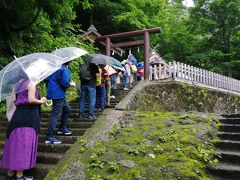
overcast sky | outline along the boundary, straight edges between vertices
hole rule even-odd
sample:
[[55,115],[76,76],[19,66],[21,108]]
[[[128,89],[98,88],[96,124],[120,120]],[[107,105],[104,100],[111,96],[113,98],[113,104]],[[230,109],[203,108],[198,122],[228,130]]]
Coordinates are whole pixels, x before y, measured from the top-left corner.
[[193,0],[184,0],[183,3],[184,5],[188,7],[192,7],[193,5]]

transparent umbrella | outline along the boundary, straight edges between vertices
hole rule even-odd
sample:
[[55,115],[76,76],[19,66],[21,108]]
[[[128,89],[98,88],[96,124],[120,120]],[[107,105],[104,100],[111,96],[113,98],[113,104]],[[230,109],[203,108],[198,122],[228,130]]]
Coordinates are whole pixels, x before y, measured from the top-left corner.
[[15,60],[14,60],[6,66],[0,71],[0,102],[8,96],[10,96],[14,89],[15,93],[15,94],[25,90],[24,87],[18,86],[18,88],[14,88],[16,84],[26,80],[32,81],[31,82],[35,85],[37,84],[56,71],[61,68],[62,63],[61,62],[61,58],[58,57],[52,54],[46,53],[36,53],[28,55],[19,58],[15,58]]
[[57,49],[51,53],[57,56],[62,58],[63,64],[74,59],[84,55],[88,53],[88,52],[80,48],[74,47],[64,47],[66,48],[61,48]]

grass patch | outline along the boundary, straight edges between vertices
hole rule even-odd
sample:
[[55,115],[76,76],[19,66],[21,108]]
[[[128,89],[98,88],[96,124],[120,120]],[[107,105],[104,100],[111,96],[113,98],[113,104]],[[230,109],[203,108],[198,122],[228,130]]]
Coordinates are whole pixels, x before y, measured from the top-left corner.
[[208,115],[201,113],[192,112],[188,113],[158,112],[138,112],[137,114],[130,113],[123,117],[120,124],[113,129],[110,140],[106,142],[100,142],[93,147],[88,149],[81,154],[81,162],[85,163],[84,170],[87,179],[160,179],[164,178],[171,179],[180,179],[184,178],[195,179],[208,179],[205,169],[206,164],[210,162],[217,161],[213,155],[214,147],[211,143],[211,139],[216,139],[217,122],[213,121],[214,115]]

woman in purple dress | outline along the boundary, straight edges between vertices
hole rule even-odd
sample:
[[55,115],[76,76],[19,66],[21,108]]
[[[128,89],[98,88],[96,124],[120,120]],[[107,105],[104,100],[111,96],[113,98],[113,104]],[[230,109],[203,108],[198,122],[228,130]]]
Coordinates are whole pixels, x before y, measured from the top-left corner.
[[16,101],[14,102],[16,106],[16,110],[13,115],[8,127],[6,134],[7,138],[4,146],[4,150],[1,163],[1,167],[7,170],[7,175],[6,179],[13,179],[30,180],[34,177],[24,175],[22,171],[32,168],[36,165],[36,161],[38,140],[38,135],[40,128],[40,105],[46,102],[46,97],[40,98],[39,94],[35,86],[27,80],[17,83],[16,88],[27,89],[16,94]]

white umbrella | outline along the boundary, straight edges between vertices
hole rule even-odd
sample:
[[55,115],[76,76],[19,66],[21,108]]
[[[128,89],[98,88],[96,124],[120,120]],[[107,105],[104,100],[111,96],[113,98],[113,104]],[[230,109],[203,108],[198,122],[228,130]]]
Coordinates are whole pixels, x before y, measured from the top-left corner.
[[67,62],[82,56],[88,53],[88,52],[83,49],[76,47],[64,47],[66,48],[61,48],[57,49],[51,53],[57,56],[62,58],[63,64]]
[[28,80],[32,82],[35,86],[37,84],[56,71],[61,68],[61,58],[58,57],[52,54],[46,53],[35,53],[33,54],[27,55],[19,58],[15,58],[15,60],[14,60],[6,66],[0,71],[0,101],[7,97],[8,96],[10,96],[14,89],[16,94],[22,91],[27,87],[24,87],[19,86],[15,90],[15,86],[15,85],[20,83],[23,81]]
[[108,75],[112,75],[113,74],[118,72],[112,67],[108,65],[107,64],[104,68],[106,71]]

